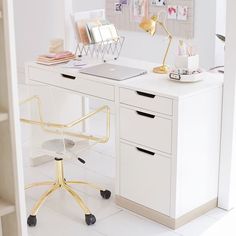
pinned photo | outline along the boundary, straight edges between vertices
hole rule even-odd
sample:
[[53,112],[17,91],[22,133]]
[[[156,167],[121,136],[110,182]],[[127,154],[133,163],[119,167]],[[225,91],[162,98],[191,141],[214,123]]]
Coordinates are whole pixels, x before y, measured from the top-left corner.
[[148,7],[147,4],[148,3],[147,0],[133,0],[133,13],[134,17],[144,17],[146,16],[147,8]]
[[165,6],[166,4],[166,0],[151,0],[151,5],[156,6]]
[[130,20],[134,22],[139,22],[145,18],[149,17],[148,16],[148,12],[149,0],[133,0],[131,1],[130,14]]
[[122,4],[120,3],[115,3],[115,12],[119,12],[118,13],[122,12]]
[[177,6],[175,5],[169,5],[167,9],[167,18],[170,19],[177,19]]
[[178,6],[178,10],[177,19],[180,20],[186,21],[188,16],[188,7],[186,6]]
[[128,4],[128,0],[119,0],[119,4],[127,5]]

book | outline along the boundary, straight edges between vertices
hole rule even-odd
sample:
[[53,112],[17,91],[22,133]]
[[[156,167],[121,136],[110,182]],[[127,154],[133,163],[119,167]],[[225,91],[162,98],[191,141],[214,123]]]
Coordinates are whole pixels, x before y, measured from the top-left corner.
[[86,23],[87,33],[91,44],[95,43],[95,40],[93,35],[92,28],[97,27],[102,25],[101,21],[99,20],[91,20],[93,21],[89,21]]
[[104,25],[100,27],[99,28],[101,35],[103,41],[107,41],[112,39],[112,35],[110,29],[110,25]]
[[77,24],[77,28],[76,33],[78,34],[77,36],[84,45],[88,45],[90,42],[90,40],[87,32],[86,25],[86,21],[82,20],[80,21],[78,21]]
[[107,41],[111,40],[116,39],[118,38],[118,34],[114,25],[112,24],[106,24],[104,25],[99,26],[91,28],[91,33],[93,37],[95,43],[101,42],[103,41]]
[[117,39],[119,37],[116,29],[114,25],[115,24],[110,24],[109,27],[110,33],[111,31],[112,39]]
[[42,64],[48,65],[52,65],[62,63],[67,62],[71,60],[75,59],[75,55],[73,53],[66,51],[67,52],[57,53],[52,53],[41,55],[39,55],[36,62]]
[[95,43],[98,43],[102,41],[102,37],[100,31],[100,27],[94,27],[92,28],[92,32],[93,38]]
[[74,55],[74,54],[68,51],[64,51],[66,52],[56,53],[51,53],[45,54],[38,56],[41,57],[51,59],[60,59],[70,56]]
[[65,63],[66,63],[70,61],[75,59],[75,57],[73,58],[60,60],[54,61],[45,61],[37,60],[36,63],[49,66],[54,65]]

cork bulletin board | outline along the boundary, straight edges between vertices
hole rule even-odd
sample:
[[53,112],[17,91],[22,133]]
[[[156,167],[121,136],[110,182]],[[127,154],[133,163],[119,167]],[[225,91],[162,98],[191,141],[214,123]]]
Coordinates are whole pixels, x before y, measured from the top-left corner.
[[[139,24],[141,20],[134,16],[134,4],[143,4],[144,1],[146,5],[144,10],[145,11],[145,16],[149,17],[153,15],[158,15],[159,12],[165,12],[167,16],[166,19],[166,24],[169,30],[173,36],[188,39],[194,38],[194,0],[106,0],[106,18],[117,27],[118,30],[135,31],[143,31],[139,28]],[[157,34],[166,35],[164,31],[160,28],[158,28]],[[164,19],[164,14],[160,14],[161,18]]]

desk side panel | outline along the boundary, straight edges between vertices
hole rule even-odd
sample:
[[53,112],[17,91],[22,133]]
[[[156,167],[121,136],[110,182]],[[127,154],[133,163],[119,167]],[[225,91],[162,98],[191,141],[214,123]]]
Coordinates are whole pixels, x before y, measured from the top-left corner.
[[178,112],[178,137],[176,167],[176,206],[174,218],[177,218],[191,211],[212,200],[217,198],[218,192],[218,181],[219,169],[220,147],[221,125],[222,101],[222,87],[219,87],[186,99],[179,101]]

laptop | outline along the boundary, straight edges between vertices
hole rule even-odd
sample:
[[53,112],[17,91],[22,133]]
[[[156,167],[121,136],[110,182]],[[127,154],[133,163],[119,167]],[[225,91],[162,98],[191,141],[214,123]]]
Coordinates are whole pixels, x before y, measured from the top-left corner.
[[80,71],[80,73],[95,76],[120,81],[128,79],[142,75],[146,74],[147,72],[146,70],[129,67],[111,64],[107,63],[103,63],[98,65],[85,68]]

